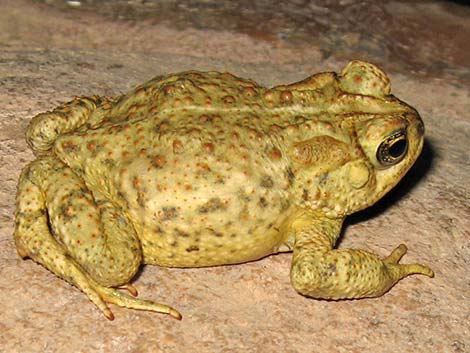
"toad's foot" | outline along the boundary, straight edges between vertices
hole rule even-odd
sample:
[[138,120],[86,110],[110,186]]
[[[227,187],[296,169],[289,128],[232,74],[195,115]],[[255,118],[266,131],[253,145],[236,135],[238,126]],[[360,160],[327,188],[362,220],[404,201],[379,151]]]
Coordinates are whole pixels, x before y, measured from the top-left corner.
[[[106,303],[111,303],[123,307],[133,309],[151,311],[159,313],[167,314],[181,321],[182,316],[179,312],[171,307],[164,304],[155,303],[148,300],[139,299],[115,289],[102,286],[94,282],[92,285],[94,292],[93,298],[89,295],[90,298],[109,320],[114,320],[114,315],[107,305]],[[135,294],[132,291],[131,294]]]
[[396,248],[394,249],[390,255],[383,260],[384,265],[392,272],[397,272],[396,276],[397,276],[399,280],[407,276],[414,274],[420,274],[425,275],[432,278],[434,274],[433,270],[428,267],[424,265],[418,264],[399,264],[399,262],[406,253],[408,249],[405,244],[401,244]]
[[[157,303],[147,300],[136,298],[132,295],[137,294],[136,289],[131,285],[127,284],[120,287],[129,291],[131,295],[122,292],[116,288],[108,287],[99,284],[84,273],[73,260],[65,256],[60,252],[56,252],[53,246],[48,249],[54,253],[58,264],[63,263],[55,269],[51,269],[55,273],[84,292],[88,297],[102,312],[108,320],[114,320],[114,315],[107,304],[109,303],[132,309],[150,311],[160,313],[167,314],[179,320],[183,319],[181,314],[173,308],[164,304]],[[67,274],[66,276],[61,273],[61,269],[67,269]]]

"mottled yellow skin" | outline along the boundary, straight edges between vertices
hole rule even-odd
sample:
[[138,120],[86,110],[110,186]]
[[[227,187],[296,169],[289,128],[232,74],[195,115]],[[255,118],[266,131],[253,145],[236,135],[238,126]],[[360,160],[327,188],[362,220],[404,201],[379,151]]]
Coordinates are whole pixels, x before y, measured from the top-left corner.
[[20,257],[30,257],[83,291],[112,320],[113,315],[106,303],[112,303],[131,308],[164,312],[180,319],[180,314],[170,307],[135,298],[117,289],[126,288],[135,296],[136,291],[129,283],[142,263],[164,266],[195,267],[246,262],[279,252],[293,251],[291,282],[298,292],[314,298],[339,299],[380,296],[402,278],[414,272],[433,276],[431,269],[421,265],[403,265],[397,264],[406,249],[403,244],[384,260],[363,250],[333,250],[345,216],[374,204],[397,183],[416,160],[422,148],[424,128],[417,111],[390,95],[390,83],[385,73],[372,64],[355,61],[348,64],[341,73],[320,73],[297,83],[268,89],[227,73],[207,72],[188,72],[156,78],[115,99],[94,96],[78,98],[56,109],[33,117],[26,136],[37,158],[24,169],[18,185],[15,239]]

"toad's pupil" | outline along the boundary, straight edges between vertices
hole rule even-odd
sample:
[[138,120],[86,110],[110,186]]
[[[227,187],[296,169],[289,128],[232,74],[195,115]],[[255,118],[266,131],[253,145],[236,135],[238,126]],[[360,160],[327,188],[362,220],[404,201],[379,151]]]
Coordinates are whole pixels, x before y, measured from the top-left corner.
[[390,156],[394,158],[398,158],[402,156],[404,153],[406,149],[407,144],[406,139],[401,139],[396,141],[390,146],[389,151]]

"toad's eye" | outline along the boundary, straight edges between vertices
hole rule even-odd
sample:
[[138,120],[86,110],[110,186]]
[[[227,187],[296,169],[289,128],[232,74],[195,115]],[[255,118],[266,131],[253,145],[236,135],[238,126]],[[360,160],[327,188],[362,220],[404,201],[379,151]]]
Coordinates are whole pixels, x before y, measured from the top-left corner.
[[401,161],[407,153],[408,147],[406,132],[405,130],[400,130],[387,137],[382,141],[377,150],[376,156],[379,163],[385,166],[390,166],[395,164]]

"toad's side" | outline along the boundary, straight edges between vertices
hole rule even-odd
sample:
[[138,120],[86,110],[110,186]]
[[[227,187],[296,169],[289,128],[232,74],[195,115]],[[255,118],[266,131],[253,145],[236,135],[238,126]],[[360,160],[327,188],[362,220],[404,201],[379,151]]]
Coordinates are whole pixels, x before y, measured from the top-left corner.
[[[294,84],[267,89],[229,74],[191,72],[156,78],[115,100],[99,97],[79,98],[51,112],[40,114],[32,120],[26,136],[38,158],[24,169],[18,187],[15,238],[19,254],[33,259],[83,291],[112,320],[113,315],[106,303],[132,308],[162,312],[180,318],[179,313],[171,307],[135,298],[136,291],[129,283],[142,263],[166,266],[195,267],[246,262],[282,251],[293,251],[291,281],[298,292],[314,298],[341,299],[380,296],[406,275],[417,273],[433,276],[426,266],[397,264],[407,249],[402,245],[384,260],[373,254],[358,250],[333,250],[345,217],[376,202],[398,182],[415,161],[422,148],[424,128],[417,111],[391,95],[388,77],[372,64],[355,61],[344,68],[341,74],[321,73]],[[129,290],[132,295],[123,294],[122,288]]]

